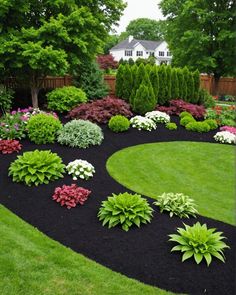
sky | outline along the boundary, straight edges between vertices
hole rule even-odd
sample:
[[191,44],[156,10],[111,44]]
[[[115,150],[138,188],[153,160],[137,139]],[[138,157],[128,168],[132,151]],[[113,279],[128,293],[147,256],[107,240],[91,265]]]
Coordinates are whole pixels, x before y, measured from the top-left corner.
[[123,15],[120,20],[119,25],[118,27],[115,27],[116,32],[119,34],[124,31],[131,20],[139,18],[148,18],[157,20],[162,19],[163,19],[163,16],[160,9],[159,10],[158,4],[162,1],[160,0],[123,0],[128,4],[125,10],[124,11]]

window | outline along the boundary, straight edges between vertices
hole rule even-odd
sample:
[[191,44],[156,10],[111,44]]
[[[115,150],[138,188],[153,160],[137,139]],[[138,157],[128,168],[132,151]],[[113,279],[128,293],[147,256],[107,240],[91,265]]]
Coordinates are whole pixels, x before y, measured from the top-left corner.
[[171,56],[171,52],[167,51],[167,56]]
[[137,51],[136,54],[136,56],[143,56],[143,51]]
[[164,56],[164,51],[159,51],[159,56]]
[[125,50],[125,56],[132,56],[132,50]]

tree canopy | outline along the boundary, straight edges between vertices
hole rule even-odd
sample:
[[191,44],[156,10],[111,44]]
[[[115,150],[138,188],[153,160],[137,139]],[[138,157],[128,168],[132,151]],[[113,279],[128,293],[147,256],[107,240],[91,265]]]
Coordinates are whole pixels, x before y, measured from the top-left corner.
[[121,0],[36,0],[6,0],[0,2],[0,71],[2,78],[11,77],[17,78],[20,82],[26,86],[31,88],[32,99],[34,108],[38,106],[38,101],[37,97],[40,89],[40,79],[48,75],[58,76],[70,73],[80,65],[82,60],[92,60],[98,52],[102,52],[102,48],[107,35],[111,28],[119,19],[126,5]]
[[126,31],[121,33],[120,37],[120,41],[125,39],[130,35],[137,39],[148,40],[156,41],[161,40],[163,36],[162,27],[162,21],[157,21],[152,19],[146,18],[140,18],[130,21],[130,22],[126,28]]
[[211,1],[201,0],[162,0],[160,4],[163,14],[166,18],[164,25],[164,31],[165,39],[168,43],[173,56],[172,65],[184,67],[186,64],[191,70],[198,69],[202,72],[213,74],[217,80],[220,76],[236,74],[235,59],[236,61],[236,49],[235,45],[236,39],[236,4],[235,0],[215,0]]

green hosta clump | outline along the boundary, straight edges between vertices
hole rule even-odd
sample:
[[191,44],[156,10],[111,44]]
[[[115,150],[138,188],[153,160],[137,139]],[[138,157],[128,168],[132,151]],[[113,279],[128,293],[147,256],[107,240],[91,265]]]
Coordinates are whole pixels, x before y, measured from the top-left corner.
[[196,217],[196,214],[199,212],[196,210],[196,206],[193,199],[181,193],[174,193],[170,192],[172,193],[164,193],[161,195],[157,197],[157,201],[153,203],[160,208],[160,212],[162,213],[164,211],[168,211],[171,218],[174,215],[180,216],[178,217],[183,218],[189,218],[189,215]]
[[64,125],[64,126],[58,133],[58,139],[57,139],[60,144],[65,145],[72,147],[86,148],[93,145],[100,145],[102,142],[104,137],[101,128],[97,125],[89,121],[83,120],[72,120]]
[[118,115],[111,117],[108,124],[109,129],[110,129],[114,132],[118,133],[119,132],[123,132],[128,130],[130,126],[130,121],[125,116],[121,115]]
[[28,134],[30,140],[35,143],[38,144],[54,143],[56,139],[57,133],[62,127],[62,125],[59,119],[54,117],[53,115],[47,114],[38,114],[33,116],[29,119],[29,120],[27,124]]
[[38,186],[40,184],[48,184],[49,182],[63,177],[65,166],[62,162],[61,158],[55,153],[53,153],[49,150],[42,151],[36,150],[34,151],[26,152],[22,155],[17,157],[17,159],[13,162],[11,164],[9,168],[9,176],[12,176],[14,182],[23,182],[29,186],[34,185]]
[[114,194],[107,199],[107,200],[102,202],[102,205],[99,211],[98,216],[99,220],[103,222],[103,226],[107,223],[109,228],[115,227],[115,226],[120,224],[123,230],[128,231],[130,227],[134,224],[139,227],[141,223],[145,224],[151,220],[153,210],[148,203],[146,199],[142,198],[141,195],[135,194],[130,194],[126,192],[118,194],[119,195]]
[[193,257],[197,264],[201,262],[203,258],[205,259],[208,266],[209,266],[212,260],[212,256],[217,258],[223,262],[225,262],[225,258],[223,250],[230,247],[226,244],[222,240],[226,238],[222,236],[222,232],[214,232],[217,230],[214,228],[208,229],[205,223],[202,225],[198,222],[192,226],[189,226],[184,224],[185,228],[178,228],[177,230],[178,234],[170,234],[169,237],[170,237],[169,241],[177,242],[179,245],[173,247],[171,251],[181,251],[183,254],[182,258],[182,262],[192,257]]

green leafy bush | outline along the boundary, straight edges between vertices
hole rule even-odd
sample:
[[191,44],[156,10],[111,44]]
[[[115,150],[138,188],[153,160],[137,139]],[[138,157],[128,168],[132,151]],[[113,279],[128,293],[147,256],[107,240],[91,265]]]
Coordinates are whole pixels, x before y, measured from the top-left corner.
[[196,122],[194,118],[190,116],[183,116],[185,117],[181,118],[180,123],[180,125],[185,126],[191,122]]
[[49,150],[41,151],[36,150],[32,151],[23,153],[23,155],[17,156],[17,159],[13,162],[11,164],[9,168],[9,173],[8,175],[13,177],[13,182],[23,182],[30,187],[32,184],[37,186],[40,184],[48,184],[49,182],[63,177],[64,170],[65,166],[62,162],[61,158],[55,153],[53,153]]
[[177,127],[176,123],[168,122],[170,123],[168,123],[165,125],[167,129],[172,130],[176,130],[177,128]]
[[114,132],[123,132],[128,130],[130,126],[130,121],[125,116],[119,115],[118,115],[111,117],[108,124],[109,128]]
[[207,123],[203,121],[204,122],[199,121],[201,122],[194,121],[196,122],[191,122],[189,123],[185,126],[187,130],[197,132],[206,132],[210,131],[211,128],[210,127]]
[[160,212],[166,211],[170,212],[169,214],[171,218],[174,215],[180,216],[178,217],[182,218],[189,218],[189,214],[195,217],[198,212],[195,207],[196,207],[194,200],[187,196],[181,193],[163,193],[163,194],[157,197],[157,201],[152,204],[154,204],[160,208]]
[[101,144],[104,137],[101,128],[97,125],[89,121],[83,120],[72,120],[64,125],[62,129],[58,132],[58,142],[63,145],[67,145],[71,147],[87,148],[88,147],[92,145],[99,145]]
[[64,112],[69,111],[74,107],[81,103],[87,102],[87,97],[84,91],[81,89],[74,86],[66,86],[62,88],[58,88],[53,90],[47,94],[48,109],[60,112]]
[[47,114],[38,114],[33,116],[29,119],[29,120],[27,124],[28,134],[30,140],[37,144],[55,143],[57,133],[62,127],[62,125],[59,119],[55,118],[53,115]]
[[189,226],[184,224],[185,228],[178,228],[177,231],[180,234],[170,234],[169,237],[170,237],[169,241],[177,242],[179,245],[173,247],[171,251],[181,251],[183,254],[182,258],[182,262],[192,257],[193,256],[197,265],[201,262],[204,257],[208,266],[209,266],[212,260],[212,256],[216,257],[223,262],[225,262],[225,257],[223,251],[226,248],[230,248],[227,244],[222,241],[225,237],[221,236],[222,232],[214,232],[217,230],[214,228],[208,229],[205,223],[202,225],[198,222],[192,226]]
[[192,118],[193,118],[192,114],[186,111],[184,111],[180,113],[179,116],[181,119],[187,116],[191,117]]
[[0,84],[0,110],[4,113],[8,111],[10,111],[12,104],[13,97],[14,91],[12,89],[8,89],[3,85]]
[[210,108],[215,106],[216,104],[215,100],[209,93],[206,89],[200,89],[199,92],[199,99],[198,103],[202,105],[204,105],[205,108]]
[[109,228],[114,227],[119,224],[121,225],[123,230],[128,231],[130,227],[134,224],[139,227],[141,223],[145,223],[150,222],[152,215],[153,210],[148,203],[146,199],[142,198],[139,194],[130,194],[126,192],[118,194],[119,195],[114,194],[104,201],[103,202],[98,214],[99,221],[103,221],[103,226],[107,223]]
[[218,124],[217,124],[216,120],[212,119],[208,119],[204,121],[206,123],[210,126],[210,130],[214,130],[218,128]]

